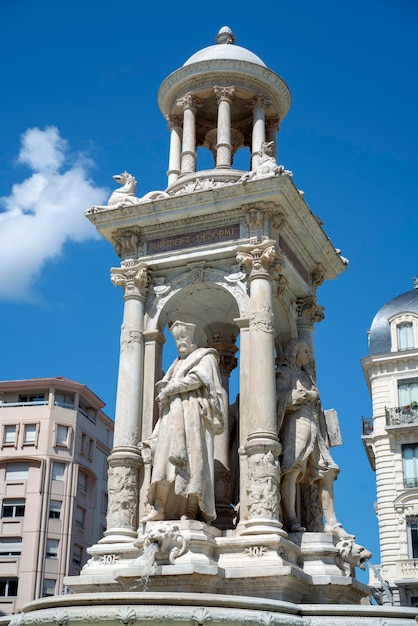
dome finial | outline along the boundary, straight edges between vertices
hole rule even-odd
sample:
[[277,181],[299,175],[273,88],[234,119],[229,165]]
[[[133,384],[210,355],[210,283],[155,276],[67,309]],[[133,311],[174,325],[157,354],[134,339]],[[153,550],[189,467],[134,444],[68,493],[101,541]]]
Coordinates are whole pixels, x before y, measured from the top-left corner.
[[230,28],[226,26],[223,26],[219,31],[215,39],[217,44],[234,44],[235,42],[235,38]]

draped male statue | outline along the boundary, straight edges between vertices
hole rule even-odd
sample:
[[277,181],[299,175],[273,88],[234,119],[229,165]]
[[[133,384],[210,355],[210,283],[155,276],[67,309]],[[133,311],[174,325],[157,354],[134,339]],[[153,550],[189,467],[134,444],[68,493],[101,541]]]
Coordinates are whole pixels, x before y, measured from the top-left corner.
[[214,488],[214,436],[223,432],[225,425],[225,405],[218,364],[219,358],[215,348],[198,348],[194,343],[195,325],[176,320],[170,328],[175,340],[179,354],[161,381],[157,382],[156,387],[160,414],[154,432],[148,441],[142,443],[142,447],[150,447],[153,452],[153,466],[148,499],[151,509],[141,522],[169,519],[202,519],[207,522],[216,518]]
[[318,502],[325,521],[324,531],[341,538],[352,538],[337,520],[334,505],[334,493],[333,484],[340,471],[330,454],[325,422],[316,385],[306,366],[312,358],[307,344],[304,340],[294,339],[287,345],[282,363],[278,368],[276,379],[278,410],[278,430],[282,448],[281,467],[282,471],[281,488],[282,505],[285,527],[290,532],[300,532],[305,530],[297,516],[296,497],[296,486],[298,482],[316,486],[318,490]]

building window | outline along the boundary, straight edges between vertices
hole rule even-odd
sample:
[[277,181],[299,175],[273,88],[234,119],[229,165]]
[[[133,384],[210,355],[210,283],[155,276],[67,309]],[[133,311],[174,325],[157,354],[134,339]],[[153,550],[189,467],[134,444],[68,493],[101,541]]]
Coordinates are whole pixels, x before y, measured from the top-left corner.
[[81,492],[86,493],[87,493],[87,487],[88,479],[86,473],[81,470],[79,470],[78,475],[78,488]]
[[17,441],[17,426],[15,425],[6,425],[4,426],[3,435],[3,445],[6,446],[15,446]]
[[65,463],[53,462],[52,465],[52,480],[60,481],[64,481],[65,467]]
[[6,481],[28,480],[29,468],[28,463],[22,463],[16,462],[18,463],[11,463],[7,464],[6,471]]
[[44,579],[43,584],[42,593],[42,597],[50,597],[55,595],[55,590],[56,580],[52,579]]
[[22,538],[6,538],[4,537],[0,539],[0,558],[16,556],[21,556],[22,544]]
[[2,517],[7,518],[24,517],[25,511],[25,499],[4,499],[2,505]]
[[20,394],[18,398],[19,402],[21,403],[33,405],[44,405],[46,404],[45,397],[45,393],[37,393],[33,394]]
[[408,517],[407,520],[408,544],[408,555],[410,559],[418,559],[418,517]]
[[81,568],[82,560],[82,547],[78,545],[74,545],[73,547],[72,560],[73,564],[77,567]]
[[408,322],[408,323],[397,324],[397,342],[399,351],[406,350],[414,348],[413,331],[413,327],[412,323]]
[[418,487],[418,443],[416,444],[405,444],[401,446],[403,463],[404,487],[409,488]]
[[57,539],[53,539],[49,538],[47,539],[46,552],[46,558],[52,558],[57,559],[58,557],[58,552],[59,540]]
[[24,427],[24,444],[27,445],[35,445],[37,442],[37,436],[38,424],[34,423],[36,424],[25,424]]
[[55,405],[63,407],[63,408],[74,409],[74,395],[64,395],[66,394],[56,392],[55,395]]
[[69,435],[69,427],[67,426],[61,425],[57,425],[56,430],[56,436],[55,445],[58,446],[68,447]]
[[411,379],[404,379],[398,381],[398,389],[399,407],[409,407],[409,408],[418,406],[418,379],[413,378]]
[[52,500],[50,501],[49,512],[49,518],[52,519],[60,519],[61,512],[62,502],[57,500]]
[[17,597],[18,587],[18,578],[0,578],[0,597]]
[[80,529],[84,529],[85,514],[85,510],[77,505],[75,513],[75,521],[76,527]]

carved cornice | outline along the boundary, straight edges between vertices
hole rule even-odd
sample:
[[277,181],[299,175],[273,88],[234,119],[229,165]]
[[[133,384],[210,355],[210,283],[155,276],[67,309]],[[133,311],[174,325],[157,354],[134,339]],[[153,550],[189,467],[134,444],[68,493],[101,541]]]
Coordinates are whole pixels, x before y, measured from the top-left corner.
[[138,296],[145,297],[147,288],[150,281],[150,272],[146,264],[140,264],[121,268],[112,268],[111,273],[111,282],[116,286],[120,286],[124,291],[125,296],[131,295],[132,296]]

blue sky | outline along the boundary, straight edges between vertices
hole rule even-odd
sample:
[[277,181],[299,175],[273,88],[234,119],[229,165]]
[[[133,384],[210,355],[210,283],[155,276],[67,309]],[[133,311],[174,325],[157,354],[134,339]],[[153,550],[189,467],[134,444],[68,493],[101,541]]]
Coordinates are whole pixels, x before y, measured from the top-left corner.
[[418,119],[417,112],[418,7],[413,0],[354,0],[350,3],[298,1],[249,5],[213,2],[202,7],[186,0],[177,6],[164,1],[141,8],[142,3],[126,0],[118,5],[112,1],[1,0],[0,4],[2,72],[0,167],[0,298],[1,345],[0,380],[61,375],[85,383],[105,401],[110,417],[114,410],[123,293],[109,282],[109,268],[120,263],[112,247],[98,237],[83,213],[92,203],[103,203],[114,186],[112,175],[126,169],[137,177],[139,194],[166,187],[169,135],[156,101],[159,84],[196,51],[212,43],[222,25],[231,26],[238,44],[252,50],[287,82],[294,102],[279,134],[279,161],[291,171],[313,212],[320,216],[332,241],[351,262],[343,275],[319,288],[318,302],[326,308],[326,318],[316,329],[317,372],[323,405],[338,410],[345,445],[333,453],[342,470],[336,485],[338,513],[345,526],[378,557],[377,525],[374,511],[375,481],[361,444],[361,416],[371,416],[370,402],[359,359],[367,354],[367,331],[376,312],[387,300],[411,288],[417,273],[417,165]]

